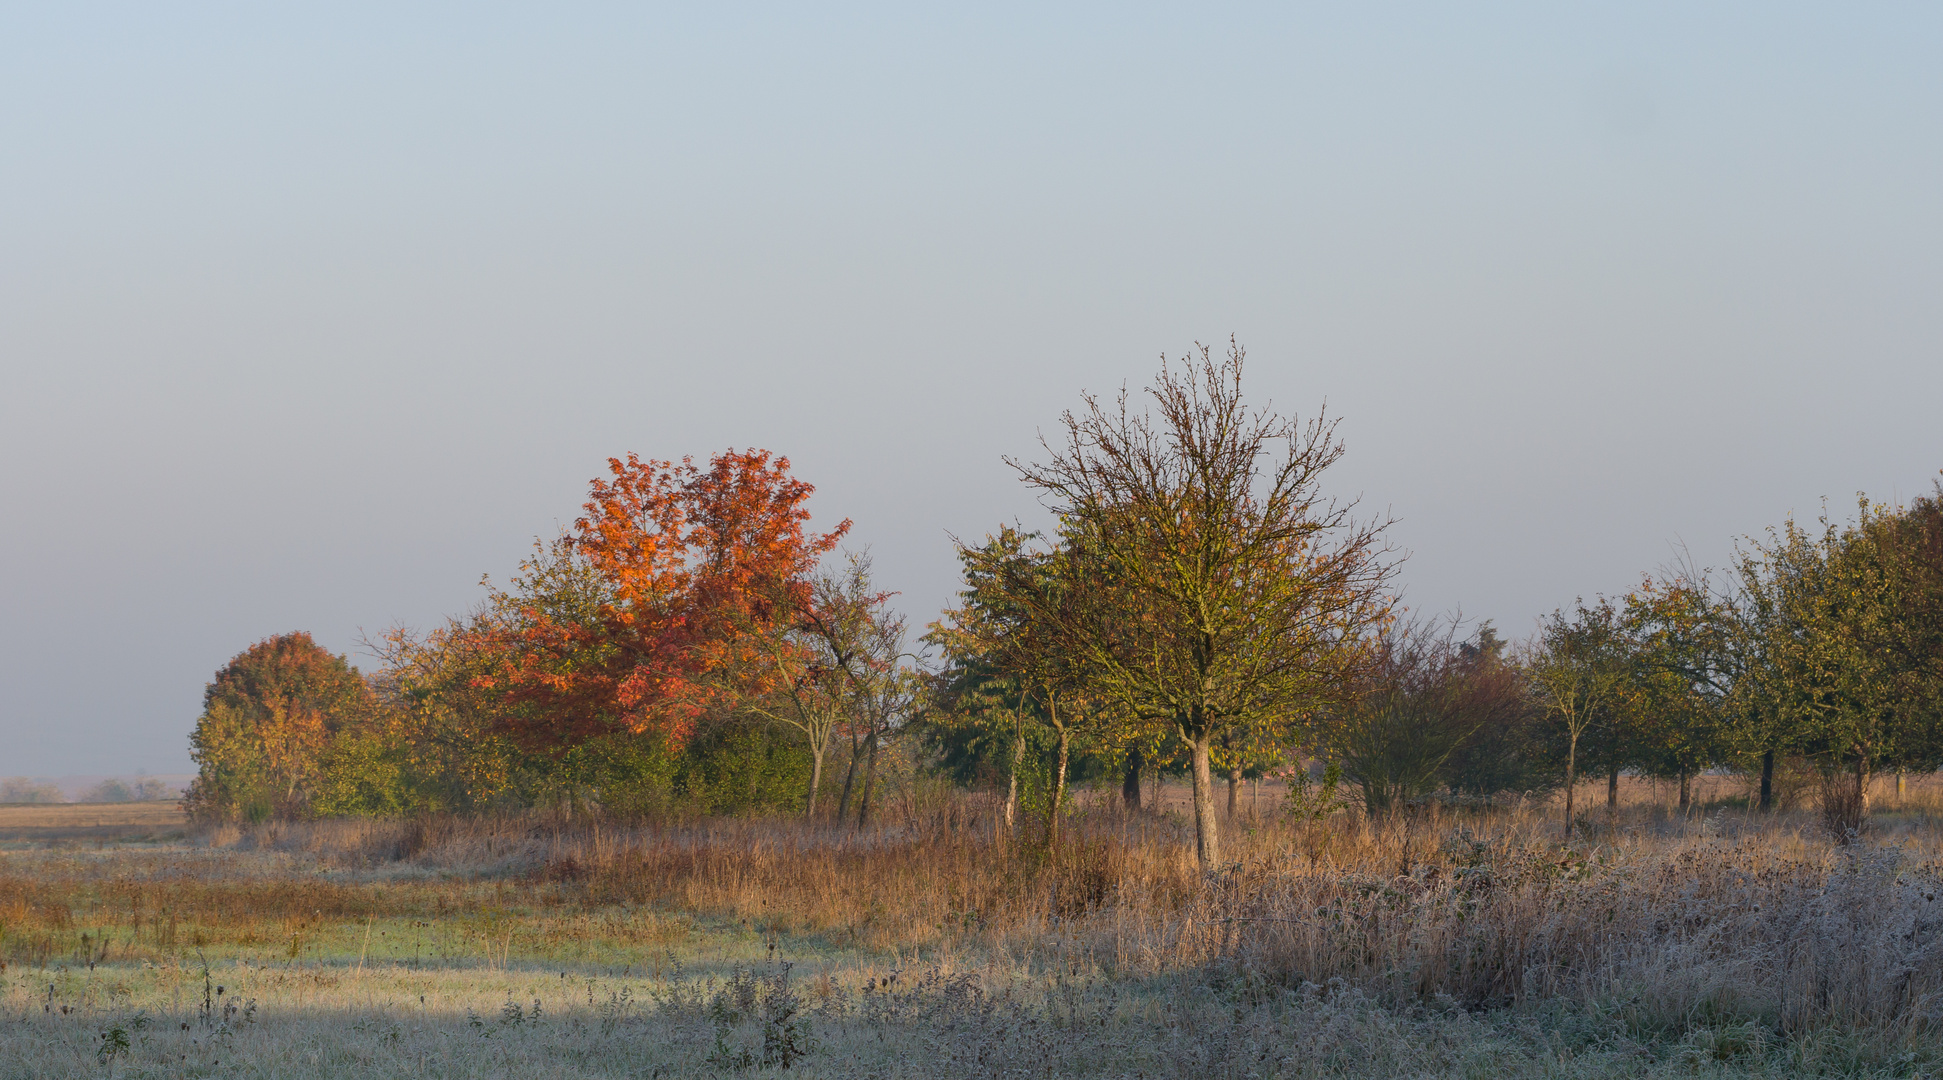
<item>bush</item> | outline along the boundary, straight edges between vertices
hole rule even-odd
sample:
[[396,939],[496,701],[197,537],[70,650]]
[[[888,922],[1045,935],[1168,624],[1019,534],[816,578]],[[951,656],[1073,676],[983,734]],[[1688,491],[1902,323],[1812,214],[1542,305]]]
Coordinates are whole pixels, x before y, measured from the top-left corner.
[[[688,746],[673,772],[673,786],[693,808],[707,813],[730,814],[763,811],[801,811],[807,791],[812,764],[808,750],[766,724],[728,721],[710,727]],[[825,772],[826,782],[833,778],[834,768]]]

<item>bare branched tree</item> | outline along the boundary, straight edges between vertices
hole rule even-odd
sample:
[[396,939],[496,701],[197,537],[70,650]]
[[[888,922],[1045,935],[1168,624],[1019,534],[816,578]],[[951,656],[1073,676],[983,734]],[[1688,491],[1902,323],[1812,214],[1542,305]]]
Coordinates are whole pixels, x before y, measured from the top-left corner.
[[887,633],[901,642],[902,621],[885,609],[889,594],[873,590],[870,559],[866,553],[850,555],[841,571],[825,570],[813,578],[809,602],[801,611],[796,622],[767,644],[778,687],[774,702],[748,705],[750,712],[802,732],[813,763],[804,815],[815,817],[825,758],[836,731],[857,718],[864,690],[870,683]]
[[1360,521],[1353,504],[1326,499],[1319,488],[1322,475],[1345,452],[1332,421],[1321,413],[1305,423],[1244,405],[1241,387],[1244,352],[1234,343],[1219,362],[1208,351],[1163,368],[1147,392],[1154,410],[1136,412],[1125,389],[1111,408],[1089,395],[1082,412],[1063,414],[1061,440],[1041,440],[1051,457],[1044,465],[1009,461],[1060,519],[1062,552],[1073,564],[1072,579],[1088,583],[1080,597],[1063,592],[1055,610],[1038,590],[1021,589],[1016,602],[1041,608],[1039,621],[1056,631],[1056,646],[1083,672],[1089,692],[1130,717],[1173,725],[1191,749],[1198,858],[1207,870],[1221,864],[1209,762],[1211,741],[1225,729],[1288,719],[1343,686],[1348,644],[1387,615],[1393,563],[1381,538],[1389,520]]

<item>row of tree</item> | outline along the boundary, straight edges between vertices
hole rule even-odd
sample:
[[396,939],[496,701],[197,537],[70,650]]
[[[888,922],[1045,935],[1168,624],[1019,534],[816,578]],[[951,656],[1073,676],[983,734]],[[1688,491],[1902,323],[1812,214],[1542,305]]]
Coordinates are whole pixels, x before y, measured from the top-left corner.
[[1930,771],[1943,763],[1943,488],[1902,508],[1861,504],[1856,522],[1808,531],[1792,522],[1745,547],[1725,574],[1686,567],[1646,577],[1633,593],[1557,610],[1524,645],[1509,648],[1487,622],[1466,640],[1456,625],[1414,621],[1394,606],[1382,521],[1360,521],[1319,494],[1318,478],[1343,452],[1324,418],[1301,424],[1243,406],[1241,350],[1163,370],[1150,391],[1151,413],[1089,399],[1083,412],[1067,415],[1048,464],[1014,465],[1058,518],[1050,538],[1008,529],[961,549],[967,589],[931,635],[947,662],[932,734],[946,763],[1005,753],[1029,774],[1035,732],[1056,808],[1075,751],[1124,770],[1123,792],[1136,802],[1142,767],[1183,768],[1192,780],[1198,852],[1205,866],[1220,862],[1212,773],[1226,774],[1231,812],[1240,779],[1318,759],[1360,788],[1366,810],[1379,814],[1432,794],[1476,798],[1564,789],[1564,826],[1572,830],[1579,776],[1604,774],[1610,806],[1622,771],[1677,779],[1685,810],[1694,776],[1714,768],[1759,769],[1759,807],[1772,807],[1776,762],[1807,761],[1824,776],[1823,803],[1837,826],[1858,827],[1875,770]]
[[1582,764],[1605,771],[1613,788],[1622,768],[1679,777],[1682,808],[1690,800],[1689,779],[1704,770],[1723,766],[1759,770],[1759,806],[1772,807],[1777,762],[1798,756],[1816,763],[1824,776],[1824,805],[1834,823],[1854,827],[1867,812],[1871,774],[1881,770],[1928,772],[1943,764],[1943,487],[1900,508],[1859,502],[1856,520],[1841,526],[1824,518],[1814,531],[1790,522],[1747,545],[1724,575],[1688,568],[1649,577],[1626,597],[1578,604],[1547,619],[1530,654],[1529,678],[1541,702],[1564,723],[1568,739],[1567,780]]
[[1042,462],[1010,462],[1054,517],[1045,534],[1010,526],[958,549],[965,579],[960,599],[921,639],[929,664],[906,652],[905,625],[872,582],[868,558],[832,555],[850,525],[810,532],[804,484],[767,451],[724,452],[706,464],[614,459],[569,534],[540,548],[480,609],[423,636],[396,630],[373,644],[382,665],[368,680],[299,634],[269,640],[240,655],[212,682],[194,745],[202,770],[189,802],[209,816],[388,814],[586,799],[619,810],[791,808],[863,821],[871,811],[879,755],[894,737],[916,736],[937,771],[1001,790],[1008,827],[1025,804],[1041,808],[1050,844],[1073,778],[1117,774],[1131,803],[1154,771],[1185,772],[1192,784],[1197,853],[1209,867],[1222,861],[1216,777],[1226,778],[1231,816],[1241,780],[1327,762],[1376,814],[1431,796],[1474,798],[1566,788],[1568,830],[1578,776],[1636,771],[1686,780],[1706,769],[1760,762],[1765,807],[1776,763],[1803,756],[1847,777],[1859,809],[1872,770],[1934,768],[1943,758],[1943,501],[1927,497],[1899,509],[1864,505],[1856,523],[1808,532],[1791,523],[1747,549],[1725,575],[1687,569],[1646,578],[1634,593],[1555,612],[1528,643],[1509,645],[1490,627],[1413,621],[1395,603],[1387,524],[1324,496],[1321,479],[1344,451],[1327,416],[1300,423],[1243,401],[1241,349],[1165,364],[1144,398],[1091,399],[1065,417]]
[[[74,801],[82,803],[114,803],[171,799],[179,794],[179,789],[158,778],[136,777],[131,779],[105,778],[90,786]],[[48,804],[69,802],[66,794],[54,782],[30,777],[0,777],[0,804]]]

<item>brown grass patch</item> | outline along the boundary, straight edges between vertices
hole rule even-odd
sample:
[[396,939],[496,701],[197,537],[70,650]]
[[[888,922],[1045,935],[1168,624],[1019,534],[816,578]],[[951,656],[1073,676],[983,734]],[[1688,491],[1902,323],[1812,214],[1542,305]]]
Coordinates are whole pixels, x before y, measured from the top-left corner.
[[0,841],[19,842],[154,839],[186,830],[187,820],[179,802],[146,802],[83,804],[32,804],[0,805]]
[[990,800],[970,795],[885,819],[867,830],[785,819],[642,823],[557,814],[235,826],[209,834],[210,846],[142,857],[41,852],[0,861],[0,957],[38,965],[108,947],[125,956],[169,956],[191,946],[225,946],[295,959],[329,938],[339,955],[377,920],[441,926],[447,952],[504,967],[516,955],[563,955],[580,948],[648,949],[682,937],[694,918],[805,947],[998,962],[1023,970],[1141,979],[1195,977],[1286,988],[1352,986],[1380,1001],[1487,1008],[1557,999],[1626,1011],[1640,1024],[1681,1029],[1698,1018],[1735,1018],[1793,1032],[1836,1028],[1929,1033],[1943,1018],[1943,835],[1923,808],[1881,816],[1863,843],[1834,844],[1812,810],[1766,816],[1720,806],[1683,818],[1646,804],[1592,813],[1569,843],[1548,808],[1438,809],[1373,822],[1347,813],[1317,823],[1245,817],[1228,824],[1234,864],[1206,876],[1193,864],[1185,825],[1176,816],[1120,813],[1108,802],[1075,815],[1052,851],[1028,833],[1000,843]]

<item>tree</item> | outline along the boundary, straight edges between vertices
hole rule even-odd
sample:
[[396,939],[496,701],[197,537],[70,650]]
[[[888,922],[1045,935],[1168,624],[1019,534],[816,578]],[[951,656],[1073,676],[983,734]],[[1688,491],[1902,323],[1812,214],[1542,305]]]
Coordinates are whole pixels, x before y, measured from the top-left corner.
[[137,778],[132,782],[117,778],[107,778],[92,786],[77,801],[88,803],[117,803],[143,801],[155,801],[166,799],[171,793],[168,784],[155,778]]
[[1882,666],[1878,676],[1888,684],[1884,693],[1884,721],[1894,745],[1894,753],[1882,763],[1899,771],[1935,769],[1943,759],[1943,484],[1934,495],[1918,498],[1906,507],[1864,509],[1856,527],[1847,533],[1844,557],[1864,565],[1849,572],[1865,580],[1879,576],[1881,583],[1877,608],[1864,614],[1858,634]]
[[998,823],[1004,835],[1015,828],[1022,769],[1029,757],[1042,750],[1043,731],[1032,714],[1032,705],[1016,678],[997,670],[981,652],[956,653],[941,624],[933,624],[924,640],[943,649],[944,665],[925,680],[924,705],[917,731],[939,772],[959,783],[1004,790]]
[[1565,750],[1526,682],[1524,669],[1507,654],[1507,644],[1488,620],[1480,624],[1472,640],[1458,644],[1455,667],[1483,721],[1452,753],[1444,766],[1444,777],[1453,794],[1489,797],[1508,792],[1532,795],[1548,794],[1563,781]]
[[[879,750],[919,712],[927,683],[920,669],[905,664],[922,658],[905,651],[906,621],[881,603],[873,608],[856,660],[849,669],[853,704],[849,727],[851,735],[851,760],[839,806],[839,819],[847,810],[860,759],[864,768],[857,794],[856,827],[866,826],[876,789]],[[870,561],[867,553],[858,556],[863,572],[862,592],[869,592]]]
[[1542,627],[1536,648],[1526,665],[1530,684],[1540,707],[1563,725],[1567,738],[1564,833],[1569,837],[1572,833],[1579,744],[1588,730],[1611,710],[1626,678],[1628,661],[1613,605],[1602,599],[1589,609],[1581,599],[1575,606],[1575,613],[1569,620],[1562,611],[1554,611]]
[[769,660],[774,666],[777,704],[772,707],[757,700],[749,706],[751,711],[801,732],[811,753],[812,765],[805,814],[814,818],[824,761],[833,736],[845,723],[855,725],[866,708],[872,668],[895,663],[895,651],[887,658],[883,651],[901,631],[901,622],[885,608],[890,594],[874,591],[868,554],[851,555],[843,572],[826,571],[815,576],[807,601],[800,606],[794,623],[768,639]]
[[1907,511],[1875,506],[1861,498],[1856,523],[1841,528],[1824,517],[1817,533],[1788,522],[1742,556],[1741,575],[1758,631],[1761,668],[1755,677],[1767,710],[1788,745],[1822,760],[1828,769],[1850,771],[1853,782],[1826,790],[1831,824],[1856,828],[1867,814],[1869,777],[1879,768],[1932,767],[1943,752],[1943,724],[1937,690],[1943,687],[1943,659],[1936,644],[1943,639],[1931,615],[1939,570],[1931,534],[1936,513],[1934,500],[1921,500]]
[[24,777],[10,777],[0,781],[0,803],[18,803],[41,804],[66,802],[65,797],[59,787],[50,782]]
[[309,814],[312,795],[326,776],[327,756],[336,740],[353,735],[376,714],[376,699],[356,668],[316,644],[308,633],[298,632],[268,637],[233,658],[206,688],[204,710],[191,737],[192,755],[200,770],[185,799],[193,815],[209,819],[299,817]]
[[[603,579],[578,552],[569,534],[548,542],[538,541],[503,587],[483,578],[489,596],[477,609],[422,634],[396,626],[363,646],[382,660],[372,684],[396,720],[392,726],[393,752],[403,758],[397,801],[413,812],[472,812],[502,805],[588,797],[612,807],[640,803],[640,792],[619,792],[628,782],[607,769],[580,767],[589,745],[520,743],[512,735],[545,728],[547,698],[530,690],[535,671],[549,664],[562,674],[606,664],[611,647],[602,634],[601,613],[613,598]],[[530,644],[541,627],[566,648],[540,651]],[[505,679],[507,670],[521,671],[525,682]],[[643,739],[630,732],[618,736],[627,741]]]
[[557,753],[600,736],[623,732],[655,734],[678,749],[702,718],[777,689],[773,642],[795,624],[810,601],[810,577],[818,561],[849,530],[848,520],[821,536],[806,530],[811,485],[791,477],[789,462],[763,449],[716,454],[705,469],[683,462],[609,459],[610,480],[596,480],[569,542],[603,590],[592,618],[571,618],[533,607],[498,629],[505,637],[486,651],[499,658],[495,669],[478,677],[480,685],[498,690],[512,708],[504,717],[504,730],[525,748]]
[[1780,568],[1764,545],[1753,543],[1736,551],[1729,640],[1735,660],[1735,678],[1730,697],[1737,747],[1743,752],[1760,756],[1759,807],[1763,812],[1773,809],[1776,757],[1799,751],[1797,733],[1787,711],[1784,666],[1780,661],[1792,636],[1783,589],[1773,575]]
[[1485,666],[1456,640],[1456,620],[1444,629],[1421,623],[1390,623],[1380,628],[1364,645],[1365,657],[1354,694],[1326,712],[1328,739],[1345,776],[1363,789],[1366,811],[1372,816],[1387,813],[1431,792],[1443,782],[1448,761],[1484,725],[1502,722],[1518,708],[1515,697],[1503,685],[1502,668]]
[[1060,642],[1060,619],[1071,618],[1088,584],[1073,577],[1074,562],[1062,552],[1035,547],[1036,535],[1009,526],[979,545],[957,544],[965,584],[958,607],[948,610],[928,638],[943,647],[948,660],[967,672],[988,671],[1000,677],[985,683],[984,694],[1012,692],[1016,704],[1007,713],[1014,723],[1011,773],[1005,815],[1009,827],[1018,795],[1018,771],[1025,758],[1027,722],[1043,725],[1051,736],[1053,757],[1045,839],[1049,846],[1057,843],[1059,821],[1075,740],[1094,737],[1108,717],[1087,703],[1082,675]]
[[1738,672],[1732,609],[1715,594],[1705,574],[1691,570],[1644,578],[1641,587],[1626,597],[1621,620],[1632,660],[1631,676],[1622,692],[1626,720],[1622,750],[1650,773],[1676,775],[1680,784],[1679,810],[1689,811],[1693,776],[1728,757],[1734,728],[1731,698]]
[[1943,758],[1943,481],[1938,481],[1931,495],[1919,497],[1888,522],[1882,546],[1898,603],[1899,627],[1894,646],[1904,706],[1917,714],[1925,735],[1919,750],[1904,764],[1909,768],[1932,767]]
[[1346,645],[1385,616],[1391,604],[1386,587],[1393,571],[1380,540],[1387,521],[1357,522],[1349,505],[1323,498],[1320,477],[1344,453],[1333,423],[1322,414],[1305,424],[1245,405],[1241,391],[1244,353],[1233,343],[1224,361],[1214,361],[1206,348],[1177,367],[1165,362],[1148,395],[1157,415],[1133,412],[1124,389],[1113,409],[1087,394],[1083,412],[1062,414],[1063,437],[1045,464],[1010,462],[1060,519],[1060,551],[1072,579],[1089,583],[1078,595],[1007,587],[1007,600],[1025,608],[1102,704],[1136,722],[1171,723],[1191,750],[1197,857],[1204,870],[1220,866],[1219,824],[1213,806],[1210,754],[1215,736],[1231,727],[1269,723],[1337,692],[1345,680]]

